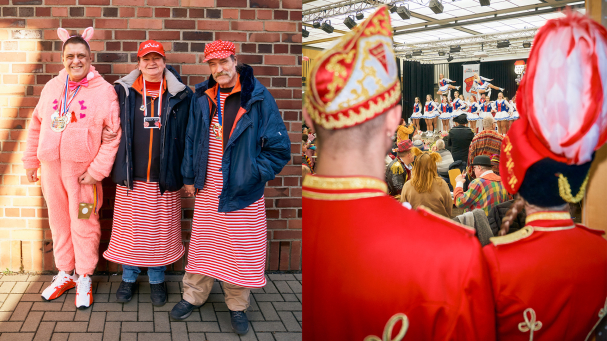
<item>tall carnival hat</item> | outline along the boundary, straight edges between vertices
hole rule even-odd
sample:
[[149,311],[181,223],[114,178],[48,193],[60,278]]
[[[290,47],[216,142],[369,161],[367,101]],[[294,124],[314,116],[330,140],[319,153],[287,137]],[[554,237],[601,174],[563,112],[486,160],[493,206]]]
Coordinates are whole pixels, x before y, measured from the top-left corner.
[[548,21],[537,33],[528,61],[528,67],[517,93],[517,107],[521,118],[515,122],[502,143],[500,169],[500,175],[508,191],[513,194],[519,192],[529,203],[544,207],[561,205],[566,202],[577,203],[583,198],[588,180],[588,174],[595,152],[607,141],[607,57],[607,30],[591,19],[576,13],[568,12],[565,17]]
[[341,129],[358,125],[374,118],[399,103],[401,93],[398,79],[395,53],[393,49],[392,30],[388,8],[383,5],[363,22],[342,37],[338,44],[323,53],[315,63],[311,71],[306,91],[306,108],[312,119],[325,129]]

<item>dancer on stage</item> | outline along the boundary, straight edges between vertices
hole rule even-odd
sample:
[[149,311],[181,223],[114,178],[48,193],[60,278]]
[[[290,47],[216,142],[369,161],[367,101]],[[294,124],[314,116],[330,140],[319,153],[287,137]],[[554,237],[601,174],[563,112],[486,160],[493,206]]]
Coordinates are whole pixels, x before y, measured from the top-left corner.
[[495,119],[497,123],[498,127],[498,133],[506,135],[507,131],[507,123],[510,116],[510,106],[507,100],[505,100],[502,92],[498,93],[498,98],[493,104],[493,108],[496,112]]
[[454,99],[451,103],[451,104],[453,108],[453,113],[452,117],[450,121],[452,123],[453,118],[465,113],[467,109],[467,105],[462,95],[460,95],[458,91],[454,91]]
[[[466,103],[468,107],[466,114],[467,114],[467,118],[470,123],[470,126],[472,130],[475,134],[477,133],[476,128],[476,121],[480,120],[481,119],[478,113],[481,107],[481,106],[476,100],[475,96],[471,95]],[[460,95],[460,97],[464,97],[462,96]]]
[[442,124],[442,130],[443,132],[447,132],[450,128],[449,122],[452,117],[454,117],[453,114],[453,107],[449,102],[446,94],[443,94],[441,103],[438,106],[438,110],[440,114],[439,119],[441,120]]
[[460,90],[460,86],[455,86],[448,84],[455,82],[451,80],[444,77],[444,74],[439,74],[439,89],[436,94],[442,95],[446,95],[452,89]]
[[421,131],[420,126],[420,120],[423,116],[422,111],[422,105],[420,101],[419,97],[415,97],[415,102],[413,108],[413,113],[411,117],[414,125],[416,129],[416,131]]
[[435,110],[437,109],[437,105],[432,99],[431,95],[427,94],[426,101],[424,111],[424,115],[421,117],[425,119],[425,120],[427,127],[427,136],[431,136],[434,129],[433,130],[434,126],[433,122],[439,115],[439,113]]
[[492,89],[503,91],[504,89],[505,88],[500,88],[488,82],[493,80],[480,76],[479,75],[475,73],[474,75],[477,88],[477,92],[480,94],[487,93],[490,98],[491,90]]
[[511,126],[514,121],[520,118],[519,114],[516,108],[516,94],[509,102],[507,97],[504,98],[507,100],[510,106],[510,115],[507,121],[506,122],[506,127],[507,131],[509,131]]
[[487,116],[492,116],[494,115],[491,115],[492,107],[492,101],[491,103],[485,93],[482,93],[481,96],[480,100],[478,102],[479,107],[480,111],[479,115],[481,119]]

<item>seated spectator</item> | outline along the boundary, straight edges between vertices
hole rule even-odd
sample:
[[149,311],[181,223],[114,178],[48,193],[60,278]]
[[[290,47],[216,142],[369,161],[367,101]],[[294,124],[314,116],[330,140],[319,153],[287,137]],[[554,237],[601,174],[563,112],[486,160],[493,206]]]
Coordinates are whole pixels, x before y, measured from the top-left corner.
[[425,145],[423,140],[419,139],[420,140],[414,140],[413,142],[413,146],[417,148],[422,151],[425,151],[426,149]]
[[440,154],[433,152],[427,152],[415,151],[418,155],[412,173],[412,179],[404,184],[400,201],[410,203],[413,209],[423,205],[436,213],[451,219],[451,217],[453,203],[449,189],[446,182],[437,174],[437,164],[441,159]]
[[456,207],[465,209],[467,211],[471,211],[477,208],[484,209],[486,216],[492,207],[511,199],[499,176],[493,173],[491,161],[489,156],[483,155],[475,157],[471,165],[475,173],[476,179],[471,181],[466,192],[463,189],[465,178],[464,174],[460,174],[456,179],[456,186],[453,193]]
[[416,155],[412,151],[412,149],[417,149],[413,145],[411,140],[405,140],[400,143],[396,149],[397,156],[389,163],[386,169],[386,182],[388,186],[388,193],[392,196],[399,196],[406,181],[411,180],[411,165]]
[[435,148],[436,152],[440,154],[441,160],[437,165],[438,173],[443,176],[447,176],[448,178],[449,165],[454,162],[451,152],[445,148],[445,142],[441,139],[436,141]]
[[[491,157],[496,154],[499,158],[503,137],[502,135],[493,130],[494,122],[494,118],[491,116],[486,116],[482,121],[483,130],[475,136],[470,144],[468,154],[468,160],[474,160],[475,157],[479,155],[485,155]],[[494,164],[492,169],[494,173],[499,174],[499,164]],[[471,167],[468,167],[467,172],[470,177],[474,179],[474,174]]]
[[447,143],[447,147],[451,147],[451,151],[454,161],[460,160],[468,164],[468,152],[470,144],[474,137],[474,134],[471,129],[466,126],[467,122],[467,116],[465,113],[454,118],[455,125],[449,132]]

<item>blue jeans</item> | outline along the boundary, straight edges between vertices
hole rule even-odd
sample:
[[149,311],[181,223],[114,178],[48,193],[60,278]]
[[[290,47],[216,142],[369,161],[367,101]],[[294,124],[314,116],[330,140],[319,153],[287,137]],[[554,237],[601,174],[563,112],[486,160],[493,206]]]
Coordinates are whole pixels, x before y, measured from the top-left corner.
[[[148,267],[148,272],[149,280],[150,284],[159,284],[164,282],[166,266],[160,266],[156,267]],[[122,265],[123,269],[122,281],[130,283],[135,283],[139,274],[141,271],[139,267],[127,265]]]

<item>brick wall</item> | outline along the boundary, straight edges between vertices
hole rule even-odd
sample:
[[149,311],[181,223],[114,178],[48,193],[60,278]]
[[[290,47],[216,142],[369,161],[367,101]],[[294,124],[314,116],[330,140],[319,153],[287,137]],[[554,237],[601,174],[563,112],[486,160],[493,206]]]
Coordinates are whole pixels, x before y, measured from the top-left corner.
[[[202,63],[204,44],[217,39],[234,41],[239,60],[252,66],[256,76],[274,96],[282,114],[292,142],[293,158],[276,179],[269,182],[265,191],[268,223],[268,270],[301,270],[301,172],[300,168],[301,100],[301,0],[4,0],[0,0],[1,9],[0,26],[0,109],[0,176],[0,270],[25,271],[55,270],[52,253],[53,248],[46,205],[38,184],[28,184],[20,159],[24,150],[29,121],[43,86],[63,68],[60,56],[61,42],[57,39],[56,28],[62,27],[75,34],[92,25],[96,30],[90,45],[93,53],[93,65],[110,83],[135,68],[137,44],[148,39],[159,40],[167,51],[167,62],[179,71],[185,83],[191,87],[208,78],[209,67]],[[102,238],[100,253],[106,249],[110,237],[115,187],[107,178],[103,183],[105,200],[101,213]],[[182,227],[184,243],[188,244],[193,214],[194,199],[182,198]],[[119,267],[100,258],[98,271],[118,271]],[[186,263],[184,258],[173,265],[172,270],[183,271]]]

